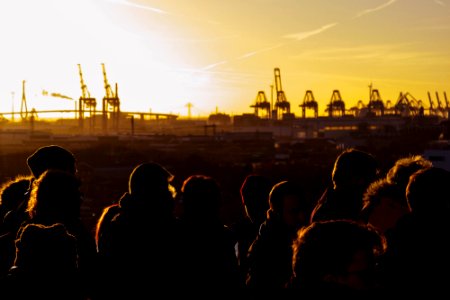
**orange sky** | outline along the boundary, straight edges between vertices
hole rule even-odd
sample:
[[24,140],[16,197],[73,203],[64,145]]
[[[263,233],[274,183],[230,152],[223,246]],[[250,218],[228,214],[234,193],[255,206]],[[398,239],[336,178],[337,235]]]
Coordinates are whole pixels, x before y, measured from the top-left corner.
[[[336,1],[314,0],[188,0],[139,0],[15,0],[0,2],[0,36],[2,40],[2,49],[0,53],[0,111],[20,110],[22,94],[22,80],[26,80],[27,105],[29,109],[73,109],[81,93],[77,64],[81,64],[85,81],[92,96],[100,100],[105,95],[101,63],[105,63],[109,84],[118,84],[122,111],[147,111],[187,115],[187,102],[193,103],[193,116],[207,115],[217,110],[230,114],[250,113],[258,91],[263,90],[270,101],[275,68],[280,68],[282,87],[293,113],[301,115],[299,106],[303,100],[306,90],[312,90],[322,116],[334,90],[339,90],[348,109],[361,100],[367,104],[369,96],[369,84],[378,89],[383,100],[395,102],[400,92],[409,93],[429,106],[427,92],[431,92],[436,103],[436,91],[444,102],[444,92],[450,93],[450,0],[342,0]],[[75,99],[70,100],[42,95],[42,90],[63,95]]]

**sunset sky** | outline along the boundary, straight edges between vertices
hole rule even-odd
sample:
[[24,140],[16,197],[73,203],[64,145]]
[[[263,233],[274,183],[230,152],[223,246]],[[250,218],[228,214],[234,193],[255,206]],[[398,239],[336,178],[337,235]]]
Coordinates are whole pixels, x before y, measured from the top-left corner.
[[[254,112],[250,105],[254,104],[258,91],[263,90],[270,102],[275,68],[280,68],[282,88],[294,114],[301,116],[300,106],[307,90],[311,90],[319,104],[319,114],[323,115],[334,89],[339,91],[348,109],[360,100],[368,104],[370,84],[379,91],[383,100],[395,102],[401,92],[409,93],[429,106],[428,91],[436,102],[436,91],[444,103],[444,91],[450,101],[450,0],[183,0],[1,0],[0,5],[0,112],[20,111],[22,95],[22,80],[26,81],[27,109],[73,109],[81,94],[80,81],[77,64],[81,65],[85,82],[92,96],[98,99],[97,109],[101,110],[101,100],[105,94],[101,63],[105,63],[108,80],[113,87],[117,82],[122,111],[148,111],[186,116],[188,111],[186,104],[191,102],[193,116],[205,116],[217,111],[233,115]],[[42,95],[43,90],[73,98],[73,100]]]

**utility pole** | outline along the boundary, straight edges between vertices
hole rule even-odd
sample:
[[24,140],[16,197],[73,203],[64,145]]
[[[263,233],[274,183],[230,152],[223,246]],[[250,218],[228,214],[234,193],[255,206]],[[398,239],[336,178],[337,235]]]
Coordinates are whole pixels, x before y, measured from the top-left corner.
[[11,110],[12,114],[11,117],[12,121],[13,123],[15,118],[14,114],[15,116],[14,111],[14,95],[15,95],[14,91],[11,92],[12,98],[12,112]]
[[188,118],[191,119],[191,110],[193,106],[194,105],[190,102],[189,102],[185,105],[188,109]]
[[20,113],[22,120],[27,120],[28,115],[27,102],[25,92],[25,85],[26,81],[24,79],[22,82],[22,95],[21,108]]

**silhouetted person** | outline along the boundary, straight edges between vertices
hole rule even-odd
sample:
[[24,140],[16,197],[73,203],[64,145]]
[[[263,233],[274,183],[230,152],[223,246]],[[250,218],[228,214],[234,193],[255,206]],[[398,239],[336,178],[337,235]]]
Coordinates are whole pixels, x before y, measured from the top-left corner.
[[69,150],[57,145],[47,145],[39,148],[28,157],[26,161],[32,176],[25,176],[24,179],[28,180],[28,185],[24,180],[10,182],[9,184],[14,191],[14,196],[12,193],[8,194],[8,198],[17,197],[16,199],[9,199],[8,201],[16,203],[14,207],[5,214],[3,221],[3,232],[0,238],[0,268],[0,274],[4,274],[13,263],[15,250],[14,241],[17,237],[17,233],[22,223],[29,219],[29,215],[26,211],[33,182],[45,171],[49,169],[62,170],[74,174],[76,173],[76,160],[74,156]]
[[26,198],[26,194],[25,194],[29,187],[33,176],[28,176],[18,175],[18,176],[2,184],[0,188],[0,234],[6,233],[16,226],[15,224],[9,224],[10,219],[8,216],[9,214],[13,214],[23,202]]
[[332,173],[332,186],[328,187],[318,201],[311,215],[311,222],[318,221],[340,219],[347,219],[356,220],[360,219],[360,213],[363,206],[363,195],[370,183],[376,180],[378,173],[378,164],[374,156],[366,152],[352,148],[343,151],[336,159]]
[[367,189],[363,197],[364,204],[361,214],[363,220],[370,223],[383,233],[389,236],[389,231],[402,216],[409,212],[406,196],[406,189],[410,176],[417,171],[425,168],[432,167],[432,162],[420,155],[411,155],[397,159],[394,164],[388,171],[386,176],[371,183]]
[[141,163],[134,168],[129,177],[128,190],[121,198],[116,209],[116,215],[98,220],[105,223],[97,227],[100,231],[97,235],[97,247],[101,262],[101,277],[97,280],[102,287],[100,299],[115,299],[125,297],[131,297],[148,298],[155,295],[159,297],[161,290],[166,293],[175,292],[170,288],[175,286],[179,276],[179,263],[177,258],[179,249],[179,225],[174,213],[174,188],[169,184],[174,176],[158,163],[153,162]]
[[418,171],[411,176],[406,191],[406,196],[410,212],[400,219],[388,237],[388,250],[385,256],[386,285],[391,289],[404,293],[414,294],[420,292],[437,295],[442,292],[448,294],[448,283],[450,279],[450,201],[450,172],[436,167],[430,167]]
[[64,225],[69,233],[76,237],[77,243],[82,284],[79,288],[83,292],[85,296],[92,296],[94,291],[93,281],[97,276],[97,255],[94,237],[89,228],[86,227],[80,216],[82,200],[80,189],[80,180],[73,174],[65,171],[50,169],[41,174],[39,178],[34,181],[30,195],[26,212],[29,214],[29,219],[23,222],[21,227],[18,232],[19,236],[26,225],[31,223],[49,226],[56,223],[60,223]]
[[89,299],[82,294],[80,287],[81,285],[78,264],[78,258],[77,241],[75,236],[71,235],[61,223],[56,223],[48,226],[39,224],[29,224],[24,227],[15,243],[16,250],[14,264],[9,271],[7,276],[2,279],[2,299],[71,299],[76,300]]
[[181,192],[182,215],[180,217],[183,225],[184,241],[183,251],[184,275],[181,285],[188,291],[193,292],[193,295],[209,295],[213,297],[222,296],[224,292],[243,287],[240,281],[237,259],[235,255],[234,246],[235,242],[230,228],[223,223],[220,217],[220,212],[222,205],[222,194],[218,182],[211,177],[203,175],[192,175],[183,181]]
[[309,224],[309,218],[311,210],[311,203],[305,198],[303,189],[299,185],[285,180],[274,185],[270,193],[269,200],[270,207],[267,213],[266,219],[262,224],[256,238],[250,247],[248,253],[248,269],[246,281],[246,286],[252,289],[256,292],[284,288],[292,274],[292,244],[295,238],[298,229]]
[[5,274],[10,268],[14,258],[15,252],[14,241],[15,237],[15,233],[20,225],[22,219],[16,218],[16,213],[27,197],[25,193],[27,191],[31,181],[31,176],[22,176],[20,175],[15,178],[3,184],[0,193],[0,269],[0,276]]
[[310,225],[299,230],[298,235],[293,245],[293,275],[288,286],[299,290],[298,297],[320,297],[326,295],[334,297],[345,296],[361,296],[365,297],[377,295],[382,292],[383,288],[380,284],[378,276],[377,264],[379,256],[383,254],[386,248],[384,237],[376,231],[373,226],[350,220],[332,220],[315,222]]
[[243,182],[240,189],[241,200],[245,213],[244,217],[237,223],[233,224],[232,229],[237,240],[236,249],[237,256],[240,269],[242,272],[243,281],[245,281],[246,274],[248,267],[246,263],[246,258],[249,247],[258,234],[260,226],[266,219],[267,210],[269,209],[269,196],[272,186],[271,180],[263,175],[251,174],[246,177]]

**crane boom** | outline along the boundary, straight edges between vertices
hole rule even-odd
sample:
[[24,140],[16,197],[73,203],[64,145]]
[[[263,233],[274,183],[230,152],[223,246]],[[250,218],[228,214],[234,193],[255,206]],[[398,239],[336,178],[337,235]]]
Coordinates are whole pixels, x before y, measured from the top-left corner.
[[80,80],[81,89],[82,93],[82,97],[86,99],[87,98],[91,98],[90,93],[87,87],[87,86],[84,81],[81,66],[79,63],[78,65]]
[[106,64],[102,63],[102,69],[104,81],[105,94],[105,98],[115,98],[115,95],[108,81],[106,72],[105,65]]

